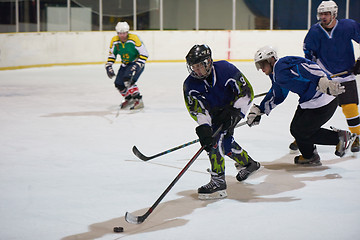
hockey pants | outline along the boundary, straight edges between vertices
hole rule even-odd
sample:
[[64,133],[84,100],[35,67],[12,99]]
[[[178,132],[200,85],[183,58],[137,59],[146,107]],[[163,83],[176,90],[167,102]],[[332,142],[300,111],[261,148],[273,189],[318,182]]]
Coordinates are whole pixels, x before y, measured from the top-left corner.
[[333,115],[337,107],[337,101],[335,98],[333,101],[326,105],[322,107],[314,109],[302,109],[298,106],[290,126],[290,131],[293,136],[296,140],[300,151],[304,158],[311,158],[313,155],[315,147],[315,144],[324,145],[337,145],[339,141],[338,133],[329,129],[321,128]]
[[[130,95],[133,96],[139,95],[140,97],[140,93],[138,88],[135,84],[142,73],[145,67],[141,68],[137,68],[135,72],[132,71],[132,66],[137,63],[132,62],[125,66],[120,66],[119,70],[114,83],[116,88],[117,88],[123,97],[126,97]],[[131,85],[132,86],[128,86],[126,85]]]

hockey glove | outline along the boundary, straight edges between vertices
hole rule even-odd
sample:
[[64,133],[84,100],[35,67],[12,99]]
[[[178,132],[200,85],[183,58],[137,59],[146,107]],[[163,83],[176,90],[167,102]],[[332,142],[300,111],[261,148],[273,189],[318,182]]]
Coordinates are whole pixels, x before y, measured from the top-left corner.
[[345,92],[345,87],[340,84],[339,82],[332,81],[330,80],[326,77],[321,77],[318,84],[317,90],[324,93],[331,95],[336,96]]
[[261,113],[259,106],[254,104],[250,109],[250,111],[247,117],[247,124],[251,127],[257,125],[259,125],[261,119],[261,115],[265,114],[263,113]]
[[356,62],[352,70],[353,74],[357,75],[360,74],[360,57],[359,57]]
[[114,69],[113,71],[112,65],[108,64],[105,65],[105,66],[108,77],[111,79],[115,76]]
[[206,124],[202,124],[204,125],[201,125],[196,128],[196,132],[199,138],[201,146],[203,146],[206,151],[209,152],[211,149],[213,145],[212,128],[208,125]]
[[216,126],[220,126],[221,124],[223,125],[222,130],[233,130],[236,125],[242,118],[240,109],[235,108],[232,106],[228,106],[223,109],[215,113],[214,114],[212,120],[212,124]]
[[132,73],[134,71],[138,71],[140,69],[144,67],[144,63],[139,61],[136,61],[135,64],[134,63],[131,69]]

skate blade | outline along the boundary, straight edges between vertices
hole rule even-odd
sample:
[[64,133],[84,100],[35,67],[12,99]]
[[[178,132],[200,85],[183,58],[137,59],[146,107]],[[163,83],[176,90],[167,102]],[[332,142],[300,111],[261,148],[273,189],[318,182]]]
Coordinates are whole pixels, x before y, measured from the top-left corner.
[[130,110],[138,110],[144,108],[144,104],[141,102],[141,103],[135,106],[130,107]]
[[352,155],[350,156],[353,158],[358,158],[360,155],[360,153],[358,152],[351,152]]
[[322,166],[322,164],[320,160],[319,162],[315,162],[303,163],[295,163],[296,166],[305,167],[315,167]]
[[298,154],[299,152],[299,150],[294,150],[290,149],[289,152],[291,154]]
[[135,107],[131,107],[130,110],[132,111],[136,110],[140,110],[144,108],[144,106],[139,106],[141,107],[137,106]]
[[220,199],[225,198],[227,197],[227,193],[226,190],[222,190],[209,194],[199,193],[198,196],[199,199],[202,200],[207,200]]
[[351,147],[355,140],[357,135],[353,133],[353,135],[352,133],[349,141],[345,147],[345,149],[343,153],[341,155],[336,149],[335,154],[336,156],[343,157],[349,153],[350,151],[351,153]]

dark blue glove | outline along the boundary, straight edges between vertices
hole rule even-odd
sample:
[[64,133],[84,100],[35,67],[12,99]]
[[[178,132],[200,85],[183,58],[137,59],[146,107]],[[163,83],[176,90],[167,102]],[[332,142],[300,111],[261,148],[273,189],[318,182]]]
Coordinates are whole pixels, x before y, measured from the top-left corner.
[[115,75],[114,71],[112,67],[112,65],[108,65],[108,64],[104,67],[106,67],[106,71],[109,78],[112,79]]
[[204,125],[201,125],[196,128],[196,132],[199,138],[201,146],[203,146],[206,151],[209,152],[211,149],[214,143],[213,142],[214,140],[212,136],[212,128],[208,125],[206,124],[202,124]]

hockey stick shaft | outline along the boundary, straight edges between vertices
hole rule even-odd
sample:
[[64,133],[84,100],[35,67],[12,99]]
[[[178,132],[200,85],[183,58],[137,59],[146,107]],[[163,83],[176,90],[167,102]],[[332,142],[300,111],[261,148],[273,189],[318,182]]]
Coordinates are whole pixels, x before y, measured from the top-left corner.
[[[198,157],[204,149],[204,146],[202,146],[190,160],[165,190],[161,195],[155,202],[148,210],[144,215],[140,216],[135,216],[128,212],[126,212],[125,216],[125,220],[130,223],[139,224],[145,221],[145,220],[153,211],[166,195],[189,168]],[[220,126],[217,130],[212,136],[214,137],[218,135],[220,133],[222,126]]]
[[330,76],[332,78],[347,74],[349,74],[349,71],[342,71],[344,72],[337,73]]
[[[133,146],[132,150],[135,155],[140,159],[144,161],[148,161],[150,160],[161,156],[172,152],[183,148],[196,143],[199,142],[199,138],[195,140],[191,141],[175,147],[164,151],[154,155],[150,156],[146,156],[140,152],[136,146]],[[264,93],[258,94],[253,97],[255,98],[266,95],[268,93],[266,92]],[[238,127],[239,127],[239,125],[235,126]]]
[[193,144],[199,142],[199,139],[197,139],[192,141],[167,150],[151,156],[146,156],[139,151],[136,146],[133,146],[132,150],[135,155],[139,158],[144,161],[148,161],[152,159],[169,153],[185,147]]
[[[199,142],[199,139],[197,139],[192,141],[167,150],[157,154],[150,156],[146,156],[140,152],[136,146],[133,146],[132,150],[135,155],[140,159],[144,161],[148,161],[155,158],[169,153],[193,144]],[[243,122],[236,125],[235,128],[242,126],[246,124],[246,122]]]

